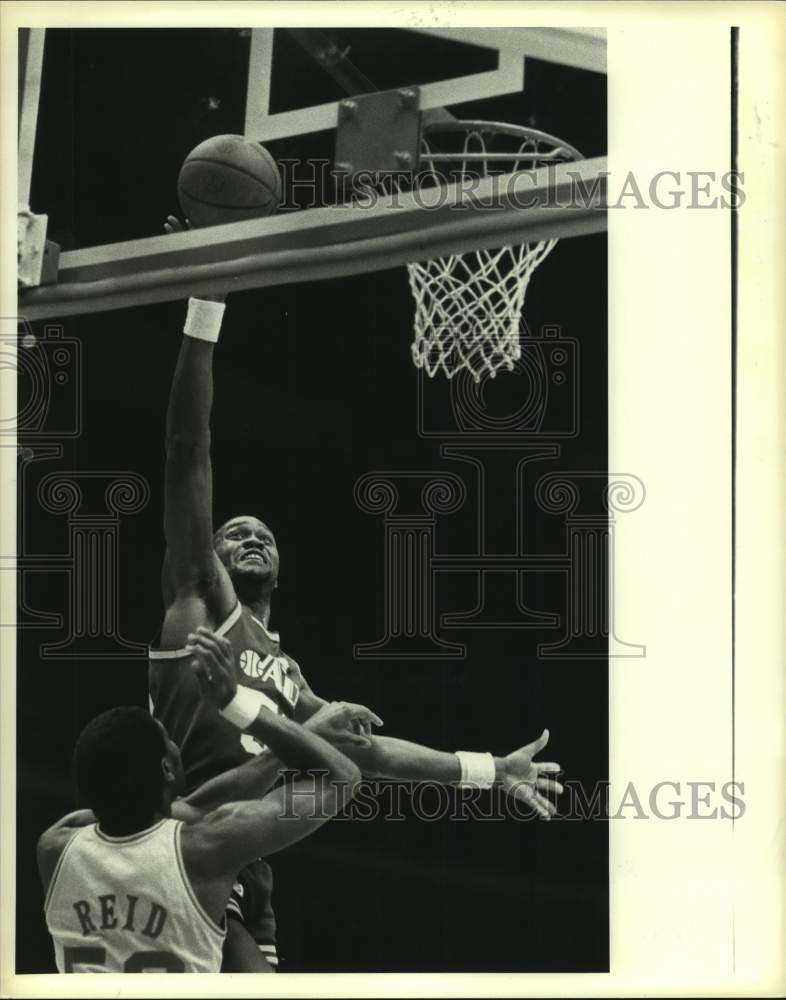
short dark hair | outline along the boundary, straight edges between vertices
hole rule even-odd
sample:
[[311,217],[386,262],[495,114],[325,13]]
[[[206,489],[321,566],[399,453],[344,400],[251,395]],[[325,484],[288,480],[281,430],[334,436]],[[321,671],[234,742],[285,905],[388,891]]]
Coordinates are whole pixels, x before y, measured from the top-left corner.
[[100,823],[120,833],[134,832],[147,826],[161,803],[163,783],[162,760],[168,748],[159,725],[148,712],[136,705],[112,708],[92,719],[78,737],[73,756],[73,771],[78,792]]

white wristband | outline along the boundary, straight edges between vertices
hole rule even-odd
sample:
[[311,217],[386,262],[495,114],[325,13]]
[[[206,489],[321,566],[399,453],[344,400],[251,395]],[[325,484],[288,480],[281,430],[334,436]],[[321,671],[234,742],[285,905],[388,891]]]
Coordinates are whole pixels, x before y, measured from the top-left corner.
[[461,769],[460,785],[472,787],[489,788],[493,786],[496,775],[496,769],[493,756],[489,753],[481,753],[458,751],[456,755],[459,761]]
[[192,297],[188,301],[188,310],[183,333],[190,337],[213,343],[218,341],[223,316],[225,309],[225,303],[204,300]]
[[223,708],[218,711],[224,718],[241,730],[248,728],[258,716],[260,708],[268,706],[268,701],[262,693],[241,685],[237,687],[236,693],[230,702]]

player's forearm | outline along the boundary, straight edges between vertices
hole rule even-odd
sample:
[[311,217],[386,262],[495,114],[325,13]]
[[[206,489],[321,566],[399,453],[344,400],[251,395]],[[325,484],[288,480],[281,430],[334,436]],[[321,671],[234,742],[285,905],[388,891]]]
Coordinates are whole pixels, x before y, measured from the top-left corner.
[[167,460],[176,462],[186,457],[196,448],[210,449],[210,432],[209,428],[213,397],[212,363],[214,347],[212,343],[185,336],[182,340],[181,347],[171,387],[166,422]]
[[[184,334],[170,392],[166,423],[166,446],[164,528],[168,551],[167,565],[170,585],[176,590],[196,585],[202,588],[211,586],[215,568],[212,538],[212,473],[210,455],[210,418],[213,396],[212,356],[213,342],[194,335]],[[187,320],[186,329],[204,333],[203,328]],[[211,305],[202,301],[201,306]]]
[[199,786],[184,802],[201,812],[208,812],[228,802],[235,801],[246,801],[263,797],[276,782],[284,765],[272,752],[266,750],[241,765],[213,778]]
[[[382,777],[405,781],[431,781],[447,784],[458,783],[462,777],[461,764],[455,753],[443,752],[404,740],[374,735],[368,748],[354,747],[346,752],[366,775]],[[494,757],[495,781],[501,780],[504,766],[503,758]]]
[[266,708],[261,708],[256,718],[247,729],[249,733],[269,747],[273,754],[289,767],[299,770],[327,770],[330,780],[355,782],[358,778],[357,767],[347,757],[320,737],[308,731],[296,723],[275,714]]

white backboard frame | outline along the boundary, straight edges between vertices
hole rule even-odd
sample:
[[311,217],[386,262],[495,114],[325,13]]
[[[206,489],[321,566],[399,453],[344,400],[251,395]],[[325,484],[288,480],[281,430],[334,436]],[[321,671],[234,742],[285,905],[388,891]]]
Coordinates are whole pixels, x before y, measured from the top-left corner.
[[[273,63],[274,32],[275,28],[256,28],[251,31],[247,97],[244,131],[246,137],[255,141],[270,141],[336,128],[338,117],[338,101],[329,102],[311,107],[276,113],[270,113],[270,98]],[[493,70],[420,85],[420,110],[430,110],[464,102],[504,95],[524,90],[524,61],[521,54],[514,49],[501,51],[495,38],[482,34],[488,29],[466,30],[471,37],[456,39],[498,51],[498,66]]]

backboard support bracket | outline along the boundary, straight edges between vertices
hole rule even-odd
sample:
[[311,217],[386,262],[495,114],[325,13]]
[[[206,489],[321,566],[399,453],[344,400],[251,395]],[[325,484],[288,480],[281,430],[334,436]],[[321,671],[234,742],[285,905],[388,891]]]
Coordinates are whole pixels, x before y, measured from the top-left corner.
[[336,138],[334,169],[338,177],[344,176],[352,183],[357,183],[360,175],[373,175],[417,171],[419,164],[421,132],[420,92],[417,86],[395,90],[361,95],[340,101]]

